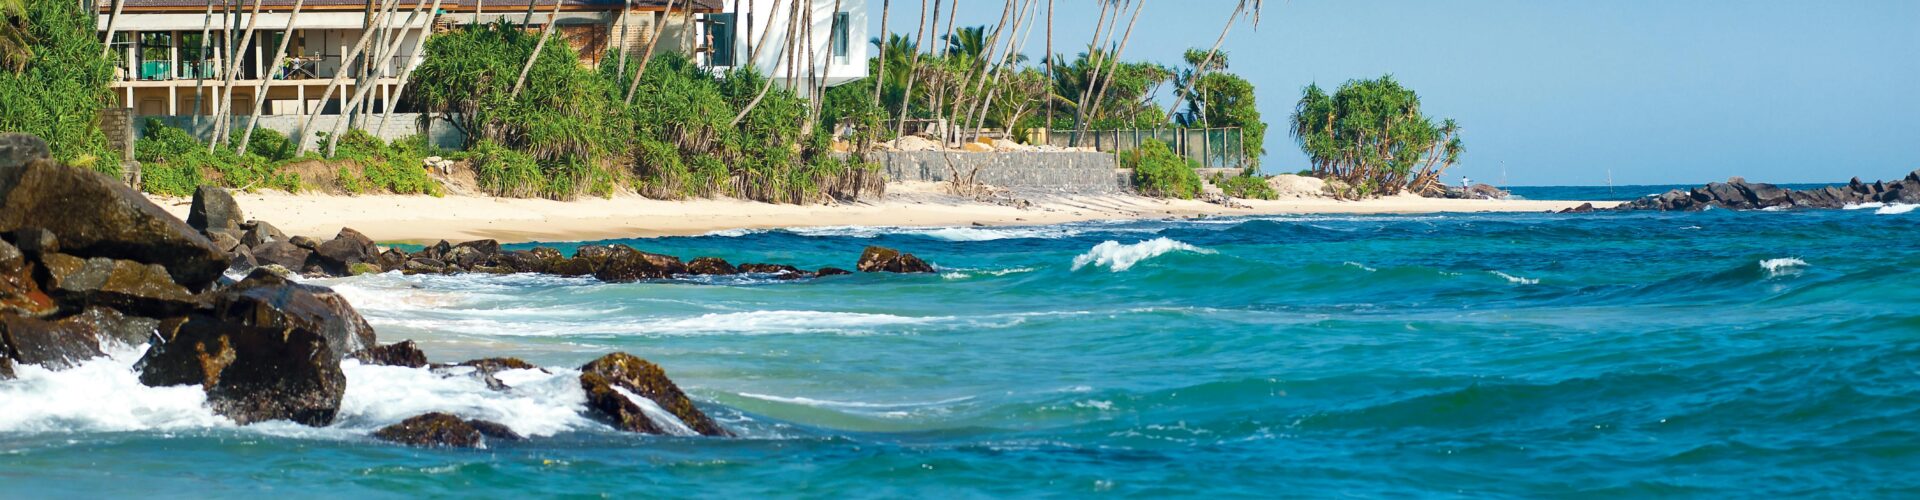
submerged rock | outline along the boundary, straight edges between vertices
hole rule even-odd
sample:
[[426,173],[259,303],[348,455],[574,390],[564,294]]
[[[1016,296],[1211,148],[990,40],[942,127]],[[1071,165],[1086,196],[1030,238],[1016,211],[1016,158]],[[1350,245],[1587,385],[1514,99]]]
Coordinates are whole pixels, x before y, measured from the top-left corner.
[[777,280],[795,280],[810,277],[810,273],[793,266],[787,265],[752,263],[744,263],[739,265],[737,269],[740,274],[747,274],[768,275]]
[[1920,182],[1911,173],[1906,179],[1866,183],[1855,177],[1844,187],[1831,186],[1817,189],[1799,190],[1786,189],[1770,184],[1749,182],[1736,176],[1723,183],[1712,183],[1686,191],[1674,190],[1657,195],[1647,196],[1619,205],[1616,210],[1698,211],[1712,207],[1737,210],[1760,209],[1836,209],[1866,203],[1920,203]]
[[587,395],[589,408],[608,420],[616,427],[624,431],[652,434],[669,434],[673,423],[657,422],[637,402],[630,399],[623,391],[635,397],[646,398],[670,414],[695,433],[707,436],[733,436],[730,432],[720,426],[696,407],[693,403],[666,375],[657,365],[625,353],[612,353],[581,366],[580,382]]
[[295,326],[269,327],[250,326],[203,315],[195,315],[162,322],[159,333],[163,341],[153,346],[137,364],[140,382],[148,386],[201,385],[206,392],[210,409],[243,425],[267,420],[288,420],[310,426],[324,426],[334,422],[347,381],[326,339],[316,332]]
[[412,368],[421,368],[429,364],[425,355],[411,339],[397,343],[384,345],[354,352],[349,357],[370,365],[407,367]]
[[869,246],[863,253],[856,268],[862,272],[919,273],[932,273],[936,271],[931,265],[911,254],[900,252],[894,249],[876,246]]
[[525,439],[502,424],[480,420],[465,420],[447,413],[434,412],[416,416],[378,430],[373,434],[378,439],[413,446],[471,448],[484,446],[486,438],[509,440]]
[[739,274],[740,270],[723,259],[712,257],[702,257],[695,259],[687,264],[687,273],[694,275],[722,276]]
[[[473,376],[485,382],[491,390],[499,391],[511,388],[496,377],[498,373],[509,370],[539,370],[545,373],[544,369],[520,359],[508,357],[506,358],[489,358],[466,361],[452,366],[474,368]],[[441,368],[443,372],[448,370]]]
[[677,258],[664,255],[644,252],[625,246],[614,246],[594,272],[596,278],[609,283],[620,283],[647,280],[667,279],[686,273],[687,267]]

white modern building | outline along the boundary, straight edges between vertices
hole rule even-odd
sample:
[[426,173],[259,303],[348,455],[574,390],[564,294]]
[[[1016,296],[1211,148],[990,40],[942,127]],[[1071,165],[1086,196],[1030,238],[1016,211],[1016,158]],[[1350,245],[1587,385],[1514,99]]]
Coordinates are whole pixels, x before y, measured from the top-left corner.
[[[830,87],[867,77],[871,49],[869,28],[870,0],[722,0],[719,12],[706,15],[706,62],[712,69],[723,70],[749,64],[784,85],[791,79],[799,79],[794,88],[809,89],[804,82],[808,74],[808,50],[811,49],[816,71],[824,71],[825,86]],[[811,9],[811,29],[793,25],[792,9],[795,1],[801,2],[801,9]],[[794,27],[796,44],[789,47],[787,31]],[[789,57],[789,48],[794,49],[795,57]]]

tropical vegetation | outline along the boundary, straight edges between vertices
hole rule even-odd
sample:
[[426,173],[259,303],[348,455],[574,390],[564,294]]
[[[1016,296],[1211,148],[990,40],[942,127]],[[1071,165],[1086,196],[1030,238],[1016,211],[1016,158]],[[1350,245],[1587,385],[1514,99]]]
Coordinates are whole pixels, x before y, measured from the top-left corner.
[[111,174],[120,172],[120,157],[109,151],[107,138],[98,127],[98,112],[114,100],[111,89],[115,71],[110,60],[102,56],[103,46],[94,29],[94,19],[75,2],[0,0],[0,79],[0,130],[30,133],[46,139],[56,159]]
[[1438,180],[1445,169],[1457,163],[1464,149],[1458,124],[1452,119],[1435,120],[1422,113],[1419,96],[1388,75],[1377,79],[1348,81],[1330,95],[1317,85],[1309,85],[1295,107],[1290,126],[1291,134],[1309,158],[1314,176],[1340,181],[1346,186],[1340,196],[1359,197],[1394,195],[1403,192],[1432,195],[1443,188]]

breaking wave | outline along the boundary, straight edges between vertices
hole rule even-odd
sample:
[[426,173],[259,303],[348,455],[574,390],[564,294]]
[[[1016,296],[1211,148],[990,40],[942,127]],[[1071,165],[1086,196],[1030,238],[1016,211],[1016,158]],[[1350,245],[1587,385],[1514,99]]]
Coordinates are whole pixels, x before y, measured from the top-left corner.
[[1212,255],[1213,251],[1163,237],[1127,245],[1110,240],[1095,246],[1086,253],[1076,257],[1071,268],[1076,271],[1090,265],[1107,267],[1114,272],[1126,271],[1140,262],[1173,252],[1187,252]]

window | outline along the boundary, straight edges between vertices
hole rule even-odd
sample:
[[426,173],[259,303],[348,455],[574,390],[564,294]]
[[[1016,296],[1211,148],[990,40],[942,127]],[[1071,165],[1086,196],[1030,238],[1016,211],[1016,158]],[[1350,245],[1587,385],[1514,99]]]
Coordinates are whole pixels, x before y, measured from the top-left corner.
[[735,65],[736,42],[736,14],[713,14],[708,16],[709,24],[708,30],[711,47],[709,65],[715,67],[729,67]]
[[172,32],[141,32],[138,37],[139,43],[138,58],[140,62],[138,76],[139,80],[167,80],[172,79]]
[[848,64],[850,44],[850,14],[846,12],[835,13],[833,18],[832,37],[832,54],[838,64]]

